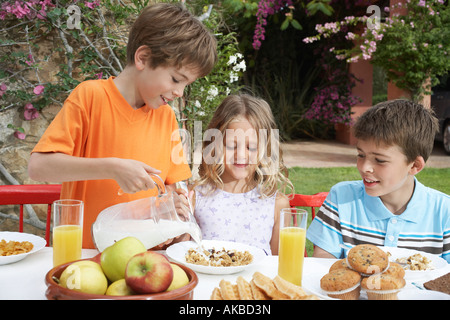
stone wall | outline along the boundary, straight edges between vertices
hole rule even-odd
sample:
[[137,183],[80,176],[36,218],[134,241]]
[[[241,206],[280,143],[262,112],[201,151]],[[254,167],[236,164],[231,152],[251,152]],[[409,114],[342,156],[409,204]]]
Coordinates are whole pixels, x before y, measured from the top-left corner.
[[[30,179],[27,172],[27,166],[31,151],[44,132],[49,124],[60,109],[60,106],[50,106],[45,108],[40,114],[39,118],[27,122],[23,117],[23,107],[18,109],[10,109],[0,113],[0,126],[2,129],[0,132],[0,163],[19,184],[33,184],[42,183]],[[19,231],[19,225],[17,220],[0,218],[0,231]],[[12,129],[6,127],[10,123],[16,126],[24,128],[27,134],[26,138],[22,140],[16,138]],[[13,215],[18,218],[19,216],[19,206],[0,206],[0,213],[4,214]],[[47,206],[43,205],[33,205],[33,209],[41,221],[45,223]],[[24,224],[24,231],[42,236],[44,236],[44,229],[27,224]],[[14,184],[2,174],[0,174],[0,184]],[[24,218],[28,217],[26,210]]]
[[[0,171],[0,185],[7,184],[36,184],[45,182],[34,181],[29,178],[27,171],[28,161],[32,150],[46,129],[60,109],[63,101],[47,106],[40,111],[38,118],[30,121],[25,120],[23,115],[25,103],[6,110],[0,110],[0,163],[13,178],[9,179]],[[11,74],[18,73],[18,82],[8,82],[8,88],[12,88],[20,83],[24,84],[29,89],[38,83],[58,83],[58,72],[61,71],[61,66],[68,65],[65,48],[59,32],[55,29],[48,33],[43,32],[37,39],[37,45],[30,46],[23,40],[26,32],[23,26],[13,27],[18,23],[13,19],[3,22],[9,33],[0,35],[18,41],[14,46],[0,46],[0,56],[11,55],[14,51],[32,52],[33,59],[38,63],[38,68],[27,68],[30,70],[20,71],[23,66],[15,65],[11,63],[0,65]],[[85,76],[79,68],[80,59],[78,50],[83,47],[88,47],[88,44],[74,37],[67,33],[65,36],[68,44],[74,49],[74,56],[72,78],[82,81]],[[0,230],[18,231],[18,221],[3,216],[8,215],[20,216],[18,206],[10,207],[0,206]],[[130,17],[126,24],[113,22],[108,23],[108,32],[113,33],[118,41],[122,41],[121,45],[125,46],[129,28],[134,18]],[[14,130],[6,127],[10,124],[23,128],[27,136],[22,141],[14,136]],[[46,213],[46,206],[33,206],[40,220],[45,223]],[[101,38],[101,32],[99,35],[93,34],[91,41],[98,46],[103,55],[110,52],[104,48],[104,43],[100,41],[96,42],[97,37]],[[43,231],[25,224],[24,229],[28,232],[42,235]],[[18,101],[6,101],[0,99],[0,108]],[[105,18],[108,22],[112,17],[110,13],[102,9]]]

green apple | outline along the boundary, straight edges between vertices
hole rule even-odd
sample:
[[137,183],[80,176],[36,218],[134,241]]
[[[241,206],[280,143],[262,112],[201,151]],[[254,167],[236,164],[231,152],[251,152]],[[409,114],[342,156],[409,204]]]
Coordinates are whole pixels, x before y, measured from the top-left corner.
[[173,278],[172,282],[169,287],[166,291],[171,291],[182,287],[188,284],[189,280],[187,275],[185,271],[179,266],[175,264],[171,263],[171,266],[173,270]]
[[137,254],[130,259],[127,265],[125,273],[125,279],[127,284],[134,292],[142,294],[161,292],[165,291],[170,285],[173,278],[173,270],[169,261],[164,255],[151,251],[147,251],[142,253]]
[[125,278],[125,271],[127,264],[131,257],[139,253],[146,252],[146,249],[143,243],[138,239],[134,237],[127,237],[118,241],[103,251],[100,258],[101,266],[104,272],[108,279],[112,282]]
[[125,296],[132,295],[134,294],[130,287],[128,286],[127,285],[125,279],[121,279],[112,283],[108,288],[105,294],[107,295],[116,296]]
[[95,268],[103,272],[100,264],[91,260],[82,260],[73,263],[70,265],[74,266],[78,265],[79,266],[83,266],[83,265]]
[[81,292],[92,294],[97,294],[101,295],[105,294],[108,286],[108,282],[102,270],[98,264],[94,262],[90,261],[80,261],[69,265],[63,272],[60,277],[59,281],[60,285],[66,288]]

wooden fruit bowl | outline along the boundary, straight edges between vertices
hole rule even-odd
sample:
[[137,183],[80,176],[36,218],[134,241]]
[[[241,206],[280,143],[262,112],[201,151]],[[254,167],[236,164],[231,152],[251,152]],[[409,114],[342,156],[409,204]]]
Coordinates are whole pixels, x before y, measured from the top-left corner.
[[[73,261],[53,268],[46,274],[45,281],[47,286],[46,295],[47,299],[52,300],[89,300],[93,299],[112,300],[193,300],[193,293],[194,289],[198,283],[198,277],[194,271],[184,265],[173,262],[184,270],[188,276],[189,282],[186,286],[167,292],[148,294],[144,294],[125,296],[115,296],[91,294],[84,293],[62,287],[54,279],[54,277],[59,279],[63,271],[71,264],[76,261]],[[81,259],[84,260],[90,260],[95,261],[96,257],[89,259]]]

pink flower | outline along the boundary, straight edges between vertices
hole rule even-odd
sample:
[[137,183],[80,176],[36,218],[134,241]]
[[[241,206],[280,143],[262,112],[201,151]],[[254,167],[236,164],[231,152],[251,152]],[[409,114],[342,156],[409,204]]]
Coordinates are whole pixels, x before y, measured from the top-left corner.
[[351,32],[348,32],[346,36],[344,37],[348,40],[352,40],[355,39],[355,34]]
[[377,40],[378,41],[383,39],[383,34],[378,34],[376,35],[375,36],[375,40]]
[[2,97],[5,92],[6,92],[7,88],[6,84],[4,83],[3,82],[0,86],[0,97]]
[[35,87],[33,91],[36,95],[38,95],[42,94],[45,88],[43,85],[39,85]]
[[19,139],[22,140],[24,140],[26,136],[26,134],[20,131],[16,130],[14,133],[14,136]]
[[99,0],[95,0],[92,2],[87,2],[86,0],[85,4],[88,8],[93,9],[99,6],[100,5],[100,1]]
[[35,109],[33,105],[31,103],[27,103],[25,106],[24,115],[25,120],[31,120],[35,119],[39,117],[39,113],[37,109]]
[[32,55],[30,54],[29,53],[28,58],[30,60],[25,60],[25,63],[30,66],[34,63],[34,59]]

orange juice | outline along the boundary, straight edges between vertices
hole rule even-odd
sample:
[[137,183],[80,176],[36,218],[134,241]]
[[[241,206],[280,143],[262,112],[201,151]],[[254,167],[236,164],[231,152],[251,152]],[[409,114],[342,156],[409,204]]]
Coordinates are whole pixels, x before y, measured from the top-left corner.
[[80,259],[81,258],[82,238],[82,227],[79,225],[61,225],[53,228],[53,265],[56,266],[68,262]]
[[301,285],[305,246],[306,236],[306,230],[298,227],[285,227],[280,230],[279,251],[279,258],[278,275],[282,278],[296,285]]

